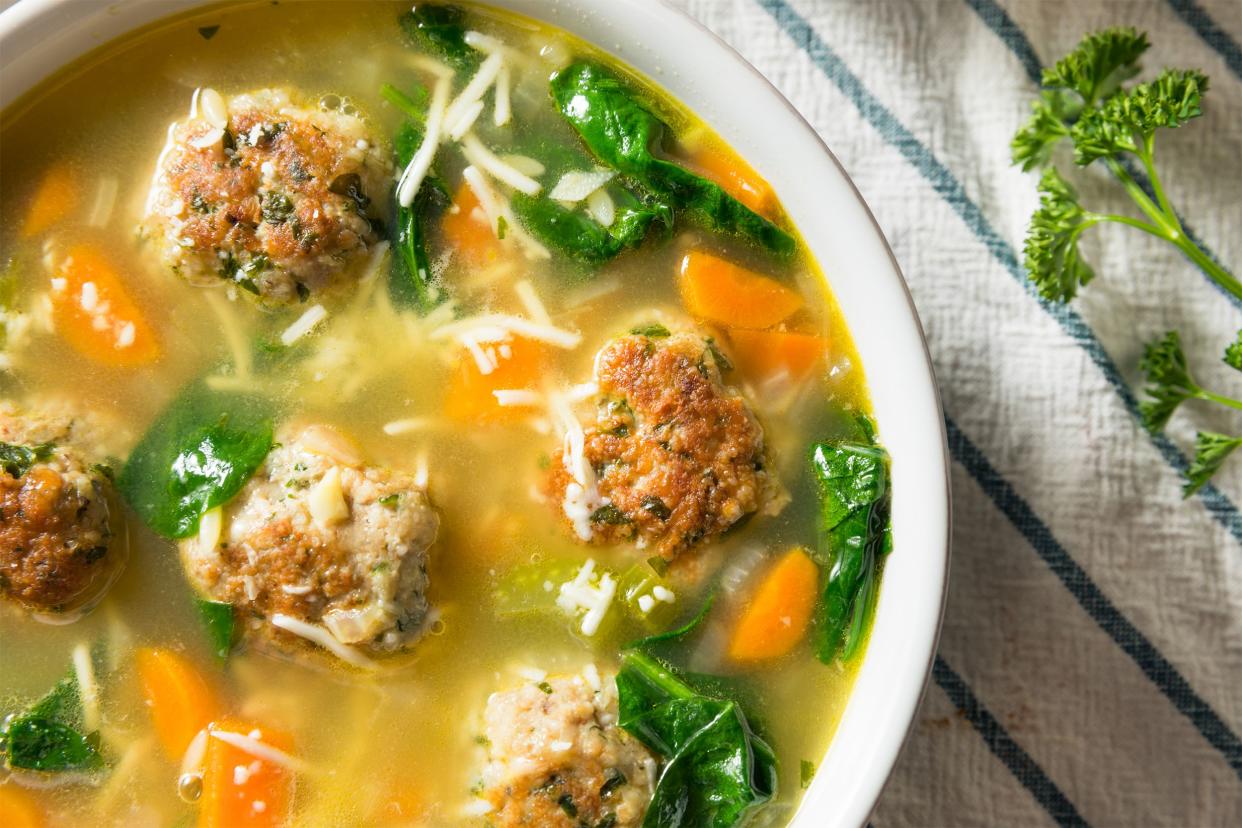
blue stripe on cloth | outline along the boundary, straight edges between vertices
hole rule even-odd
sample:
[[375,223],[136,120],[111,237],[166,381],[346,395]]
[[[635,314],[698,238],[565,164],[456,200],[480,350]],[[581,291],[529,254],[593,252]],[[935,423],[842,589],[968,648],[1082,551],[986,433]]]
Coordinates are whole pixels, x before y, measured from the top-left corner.
[[1010,735],[990,711],[980,702],[964,679],[953,670],[943,657],[937,655],[933,665],[933,677],[952,703],[974,727],[990,750],[1001,760],[1014,776],[1060,826],[1088,826],[1073,804],[1035,761]]
[[[1123,378],[1118,368],[1090,328],[1077,313],[1068,307],[1043,300],[1026,277],[1013,249],[990,224],[977,204],[970,200],[963,187],[948,168],[931,153],[861,82],[803,18],[783,0],[756,0],[821,70],[853,103],[862,115],[888,143],[897,149],[961,218],[990,252],[1079,346],[1083,348],[1116,393],[1136,423],[1141,423],[1137,400]],[[1242,544],[1242,516],[1235,505],[1213,484],[1209,483],[1199,489],[1197,496],[1214,518]],[[1189,465],[1187,459],[1165,435],[1155,433],[1150,439],[1168,464],[1184,474]]]
[[1121,613],[1066,550],[1028,504],[1000,474],[950,417],[945,416],[949,451],[1040,556],[1082,607],[1193,725],[1213,747],[1219,750],[1235,773],[1242,779],[1242,742],[1204,699],[1199,696],[1180,673],[1134,625]]
[[[1015,55],[1023,66],[1030,80],[1037,86],[1041,85],[1042,76],[1041,63],[1030,41],[1024,32],[1001,6],[993,0],[965,0],[966,3]],[[1123,156],[1119,160],[1124,169],[1154,202],[1157,198],[1145,173],[1128,158]],[[1224,267],[1213,251],[1208,248],[1181,215],[1175,211],[1175,215],[1187,238],[1198,247],[1218,266]],[[1242,300],[1214,281],[1196,265],[1210,286],[1237,308],[1242,309]]]
[[1170,6],[1207,44],[1221,56],[1234,75],[1242,80],[1242,48],[1226,31],[1221,28],[1195,0],[1168,0]]

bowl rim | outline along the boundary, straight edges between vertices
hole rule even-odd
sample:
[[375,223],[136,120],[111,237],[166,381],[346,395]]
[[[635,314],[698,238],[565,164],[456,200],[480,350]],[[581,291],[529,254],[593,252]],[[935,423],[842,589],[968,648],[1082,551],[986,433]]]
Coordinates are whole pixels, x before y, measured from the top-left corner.
[[[484,0],[479,5],[505,8],[550,23],[587,40],[685,102],[698,90],[710,104],[690,107],[773,183],[829,282],[860,353],[875,351],[863,359],[864,366],[893,362],[911,373],[898,379],[868,373],[867,383],[884,441],[893,453],[895,549],[886,563],[871,639],[831,742],[791,826],[860,826],[868,819],[913,728],[935,656],[948,589],[951,541],[951,499],[946,426],[927,342],[907,283],[877,220],[842,164],[809,122],[768,79],[719,36],[667,0],[564,0]],[[218,0],[117,0],[84,13],[75,0],[21,0],[0,13],[0,106],[5,108],[66,65],[148,24],[200,7],[219,5]],[[890,304],[881,306],[898,342],[863,346],[865,319],[853,298],[842,302],[842,285],[854,288],[861,278],[850,268],[829,280],[827,263],[836,259],[833,247],[849,248],[865,261],[876,282],[858,293],[879,295]],[[848,209],[843,217],[852,231],[828,242],[806,232],[822,225],[810,208],[814,201],[800,196],[815,181]],[[763,130],[789,129],[781,134],[782,149],[812,167],[795,181],[767,151],[759,153]],[[902,385],[899,403],[910,410],[896,415],[887,391],[883,414],[876,399],[877,389],[891,382]],[[723,118],[734,105],[729,98],[745,99],[765,117]],[[899,452],[889,437],[904,437],[911,432],[908,448]],[[892,582],[901,577],[901,607]],[[734,84],[739,91],[720,92],[724,84]],[[904,464],[917,454],[914,472]],[[675,47],[662,51],[651,42]]]

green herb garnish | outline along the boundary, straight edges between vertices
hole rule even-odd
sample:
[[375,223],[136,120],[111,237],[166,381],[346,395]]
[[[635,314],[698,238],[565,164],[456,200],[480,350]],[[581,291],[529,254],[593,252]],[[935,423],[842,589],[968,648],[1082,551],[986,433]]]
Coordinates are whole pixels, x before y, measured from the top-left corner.
[[226,658],[231,650],[234,636],[235,622],[232,605],[226,602],[221,602],[204,599],[196,599],[196,605],[200,619],[206,632],[213,652],[220,658]]
[[[1145,391],[1148,397],[1139,406],[1145,427],[1154,433],[1163,429],[1177,408],[1187,400],[1200,400],[1235,409],[1242,409],[1242,401],[1208,391],[1200,386],[1191,375],[1177,332],[1171,330],[1162,338],[1148,344],[1140,364],[1147,380]],[[1188,497],[1197,491],[1218,471],[1230,454],[1242,444],[1242,436],[1230,436],[1213,432],[1202,431],[1197,434],[1194,459],[1187,471],[1183,493]],[[1237,340],[1226,349],[1223,362],[1242,372],[1242,330]]]

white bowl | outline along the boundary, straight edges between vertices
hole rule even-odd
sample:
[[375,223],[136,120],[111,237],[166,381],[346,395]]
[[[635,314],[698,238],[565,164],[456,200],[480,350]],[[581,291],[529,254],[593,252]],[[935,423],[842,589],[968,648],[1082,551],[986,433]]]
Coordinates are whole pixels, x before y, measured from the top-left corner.
[[[675,8],[649,0],[491,0],[491,4],[545,20],[599,45],[659,83],[706,120],[772,184],[829,279],[863,362],[882,440],[892,456],[894,550],[887,562],[869,647],[842,720],[793,824],[805,828],[861,826],[872,811],[913,721],[934,656],[947,582],[950,515],[946,442],[940,402],[921,327],[899,269],[871,213],[839,163],[801,116],[760,74],[715,36]],[[123,0],[89,5],[73,0],[23,0],[0,15],[0,108],[67,63],[128,31],[179,10],[206,4],[205,0]]]

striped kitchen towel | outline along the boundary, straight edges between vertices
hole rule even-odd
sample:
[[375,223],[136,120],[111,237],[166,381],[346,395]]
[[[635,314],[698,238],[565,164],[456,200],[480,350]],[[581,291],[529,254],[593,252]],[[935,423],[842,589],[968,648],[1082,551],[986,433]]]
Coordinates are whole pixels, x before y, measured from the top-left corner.
[[[1024,279],[1020,248],[1036,200],[1035,177],[1009,165],[1009,139],[1028,113],[1041,66],[1065,54],[1088,30],[1128,24],[1151,33],[1147,67],[1197,67],[1211,77],[1203,119],[1160,138],[1157,164],[1190,233],[1236,274],[1242,265],[1242,1],[1221,0],[676,0],[761,70],[811,122],[848,170],[881,224],[902,267],[927,331],[946,409],[955,503],[952,579],[939,655],[918,723],[872,820],[875,827],[985,825],[1240,826],[1242,817],[1242,462],[1235,462],[1198,494],[1183,502],[1180,489],[1195,428],[1237,432],[1238,419],[1192,406],[1176,415],[1168,438],[1149,436],[1139,425],[1135,399],[1142,342],[1177,328],[1200,378],[1238,385],[1216,358],[1242,325],[1242,306],[1224,297],[1178,252],[1140,233],[1113,225],[1088,233],[1086,249],[1098,278],[1071,307],[1041,303]],[[1084,201],[1103,212],[1126,210],[1127,197],[1097,169],[1082,177]]]

